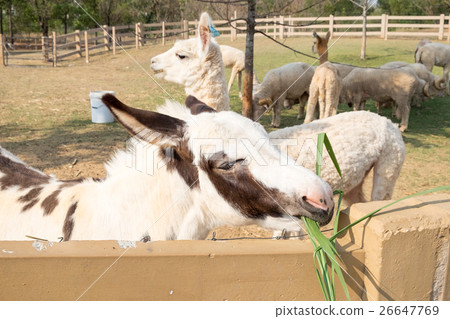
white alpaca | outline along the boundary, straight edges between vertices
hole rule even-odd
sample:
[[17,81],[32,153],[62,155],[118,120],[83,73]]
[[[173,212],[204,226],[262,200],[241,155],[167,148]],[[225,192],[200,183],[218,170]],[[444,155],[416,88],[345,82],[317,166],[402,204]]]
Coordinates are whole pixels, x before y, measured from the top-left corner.
[[[223,61],[225,68],[231,68],[231,74],[230,79],[228,83],[228,93],[230,93],[231,87],[233,83],[237,74],[238,80],[239,98],[243,99],[242,98],[241,88],[242,86],[242,73],[245,67],[245,53],[238,49],[225,45],[220,45],[221,52]],[[255,72],[253,72],[253,84],[254,86],[259,84],[257,77]]]
[[218,111],[229,110],[229,98],[225,80],[225,75],[224,66],[219,46],[211,34],[210,27],[212,24],[208,13],[202,13],[199,22],[197,38],[177,41],[171,49],[151,59],[151,67],[157,77],[162,78],[168,81],[183,85],[185,88],[186,95],[191,95],[204,102]]
[[54,241],[61,237],[65,240],[139,240],[204,239],[212,228],[223,225],[238,226],[256,223],[266,228],[295,230],[299,229],[300,216],[307,216],[323,224],[328,223],[332,216],[334,206],[331,188],[308,169],[299,166],[270,143],[269,138],[262,126],[233,112],[216,112],[193,97],[187,97],[186,107],[174,102],[167,102],[161,113],[134,109],[123,104],[112,95],[108,94],[101,98],[116,118],[134,137],[126,152],[118,152],[107,166],[107,176],[105,180],[84,179],[67,181],[58,180],[30,168],[11,154],[0,148],[0,240],[25,240],[27,235]]
[[318,67],[316,69],[309,88],[309,96],[304,123],[309,123],[315,119],[315,109],[319,103],[319,117],[320,119],[336,115],[339,102],[339,98],[342,87],[342,81],[339,72],[335,66],[329,62],[325,62]]
[[320,119],[336,115],[339,102],[339,98],[342,87],[342,78],[337,67],[328,61],[328,49],[327,45],[330,35],[329,31],[324,38],[320,37],[316,32],[313,32],[314,42],[313,49],[313,53],[318,53],[320,60],[320,66],[316,68],[309,89],[309,96],[304,123],[308,123],[312,121],[316,118],[316,111],[317,103],[319,106],[319,117]]

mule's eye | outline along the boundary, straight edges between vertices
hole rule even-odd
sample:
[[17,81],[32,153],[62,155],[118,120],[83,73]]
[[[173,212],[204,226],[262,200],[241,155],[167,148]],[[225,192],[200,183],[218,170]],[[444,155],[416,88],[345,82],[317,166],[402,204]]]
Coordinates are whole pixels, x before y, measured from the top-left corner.
[[235,164],[241,162],[245,160],[243,159],[239,159],[234,161],[228,162],[224,162],[217,167],[218,169],[225,170],[229,170],[235,166]]
[[180,60],[181,58],[181,60],[186,58],[188,56],[184,55],[180,54],[181,53],[176,53],[176,55]]

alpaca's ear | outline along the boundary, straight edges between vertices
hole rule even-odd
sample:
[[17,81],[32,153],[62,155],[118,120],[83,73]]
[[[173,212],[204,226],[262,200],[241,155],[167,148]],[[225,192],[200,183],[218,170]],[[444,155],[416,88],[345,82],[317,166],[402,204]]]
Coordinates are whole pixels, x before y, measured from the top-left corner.
[[102,98],[103,103],[108,107],[118,122],[133,136],[153,144],[157,143],[162,140],[166,143],[176,144],[182,139],[184,134],[185,122],[179,119],[155,112],[132,108],[122,103],[113,94],[104,94]]
[[201,14],[198,27],[198,33],[200,41],[202,54],[206,54],[208,52],[211,39],[211,34],[210,27],[211,21],[209,15],[205,12]]
[[205,112],[215,113],[217,111],[215,110],[193,96],[189,95],[186,99],[185,101],[185,105],[190,109],[192,115],[196,115]]
[[329,30],[326,34],[325,39],[328,41],[331,35],[330,31]]

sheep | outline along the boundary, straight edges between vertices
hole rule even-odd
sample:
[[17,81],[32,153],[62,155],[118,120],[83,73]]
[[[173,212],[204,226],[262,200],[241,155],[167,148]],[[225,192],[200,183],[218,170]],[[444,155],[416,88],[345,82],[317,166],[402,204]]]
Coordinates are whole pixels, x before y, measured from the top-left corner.
[[379,67],[388,69],[400,68],[403,70],[410,70],[416,74],[419,78],[429,83],[429,94],[438,96],[442,97],[444,92],[443,91],[445,88],[445,79],[434,74],[427,69],[424,64],[418,63],[409,63],[401,61],[396,61],[390,62]]
[[309,98],[306,110],[306,115],[304,123],[309,123],[315,119],[315,112],[317,104],[319,104],[319,119],[335,115],[337,113],[337,109],[339,102],[339,97],[342,86],[342,79],[337,68],[328,61],[328,52],[327,45],[330,34],[329,31],[325,38],[321,38],[315,31],[314,33],[315,43],[313,47],[313,52],[315,53],[319,52],[320,58],[320,66],[316,68],[313,78],[312,78],[309,90]]
[[[242,84],[242,72],[245,66],[245,53],[238,49],[225,45],[220,45],[221,52],[223,61],[225,68],[231,68],[232,70],[230,78],[228,85],[228,94],[229,94],[236,75],[238,76],[238,80],[239,98],[242,99],[242,94],[241,90]],[[253,86],[257,85],[259,82],[255,72],[253,72]]]
[[285,99],[289,103],[300,101],[299,113],[297,118],[300,119],[303,115],[303,110],[308,98],[309,85],[314,74],[314,68],[305,63],[297,62],[295,63],[290,63],[278,68],[270,70],[265,76],[263,81],[257,90],[253,95],[253,110],[252,119],[257,120],[273,105],[274,109],[272,119],[272,127],[279,127],[281,120],[280,118]]
[[427,96],[429,96],[428,90],[429,84],[410,73],[397,69],[356,68],[343,79],[343,87],[341,91],[340,100],[341,103],[347,103],[353,106],[355,110],[361,109],[365,101],[369,98],[381,103],[393,101],[398,104],[397,117],[401,118],[401,122],[400,131],[403,132],[407,129],[410,109],[410,104],[412,96],[418,92],[422,92]]
[[391,198],[395,184],[400,172],[405,156],[405,146],[400,132],[397,126],[388,119],[368,111],[343,112],[331,117],[304,124],[277,130],[269,133],[270,139],[281,151],[285,152],[300,165],[315,171],[317,134],[324,131],[330,140],[342,173],[342,180],[339,176],[328,154],[323,154],[324,158],[321,177],[335,190],[340,189],[344,191],[344,198],[348,204],[366,201],[362,192],[363,182],[370,170],[374,169],[371,200],[386,200]]
[[419,47],[418,47],[415,53],[415,62],[424,64],[431,73],[434,65],[438,66],[443,67],[443,77],[445,81],[446,90],[446,94],[450,96],[449,85],[450,59],[450,45],[439,43],[427,43]]
[[225,71],[221,53],[219,46],[211,34],[210,27],[212,25],[210,17],[207,13],[202,13],[199,21],[197,38],[176,41],[173,47],[169,50],[151,59],[151,68],[158,78],[162,78],[167,81],[177,83],[185,86],[186,95],[192,95],[206,103],[216,110],[221,111],[230,109],[228,92],[225,80]]
[[256,223],[263,227],[279,230],[286,228],[293,231],[299,230],[300,216],[306,216],[324,225],[332,219],[334,206],[333,195],[330,186],[308,169],[297,165],[270,142],[268,134],[260,124],[231,111],[218,112],[191,96],[186,99],[186,107],[170,100],[156,112],[142,110],[128,107],[111,94],[105,94],[102,99],[119,123],[133,136],[126,151],[118,151],[107,165],[107,175],[104,180],[84,179],[64,181],[32,169],[4,149],[0,148],[0,240],[26,240],[27,235],[54,241],[60,238],[64,240],[180,240],[204,239],[212,228],[223,225],[238,226]]

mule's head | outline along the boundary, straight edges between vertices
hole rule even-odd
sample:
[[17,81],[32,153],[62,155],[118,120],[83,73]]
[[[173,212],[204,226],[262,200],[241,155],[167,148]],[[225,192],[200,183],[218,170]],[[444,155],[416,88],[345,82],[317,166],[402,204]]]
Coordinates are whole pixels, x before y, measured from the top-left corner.
[[212,36],[210,28],[212,25],[211,19],[207,13],[203,13],[200,18],[198,28],[198,37],[191,39],[176,41],[173,47],[167,51],[151,59],[151,68],[158,78],[186,86],[191,86],[204,73],[208,66],[212,62],[220,64],[222,60],[219,46]]
[[307,216],[323,225],[331,221],[334,205],[331,187],[312,172],[300,166],[270,143],[268,135],[261,125],[234,112],[217,112],[200,101],[191,96],[186,99],[186,105],[190,110],[191,116],[180,119],[159,113],[134,109],[126,106],[111,95],[105,95],[102,99],[120,123],[132,134],[160,147],[163,154],[171,154],[172,167],[178,167],[178,174],[188,174],[196,178],[195,187],[200,190],[201,200],[211,213],[224,224],[235,225],[242,225],[254,222],[268,228],[276,229],[299,230],[298,222],[301,216]]

